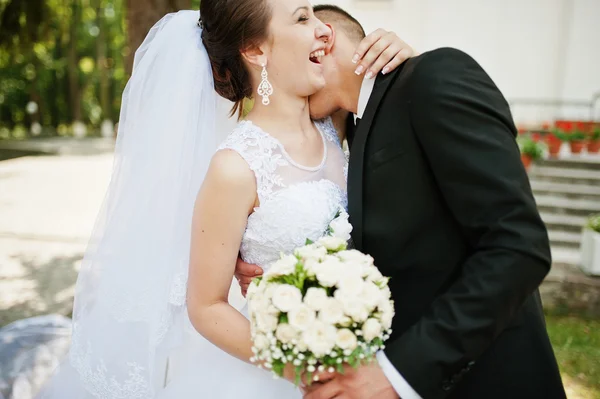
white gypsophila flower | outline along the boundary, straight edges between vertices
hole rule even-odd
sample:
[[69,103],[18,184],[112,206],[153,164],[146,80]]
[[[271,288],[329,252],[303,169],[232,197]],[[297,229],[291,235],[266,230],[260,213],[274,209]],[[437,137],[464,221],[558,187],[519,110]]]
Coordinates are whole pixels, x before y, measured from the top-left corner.
[[308,330],[303,333],[302,338],[311,352],[317,357],[321,357],[325,355],[333,349],[335,345],[337,329],[333,325],[325,323],[321,321],[316,321]]
[[322,263],[318,267],[315,272],[316,272],[316,277],[318,281],[322,286],[327,287],[332,287],[338,283],[339,279],[343,276],[342,264],[338,257],[328,255]]
[[351,237],[350,233],[352,232],[352,225],[348,222],[349,217],[348,213],[344,211],[341,211],[339,216],[332,220],[329,226],[333,236],[341,239],[348,243]]
[[307,291],[304,297],[304,303],[311,308],[316,311],[321,310],[325,303],[328,297],[326,290],[322,288],[314,287],[310,287]]
[[364,280],[360,277],[356,275],[345,275],[338,281],[337,286],[345,295],[359,295],[363,291],[364,285]]
[[362,322],[366,320],[369,316],[369,312],[366,307],[363,303],[357,296],[346,295],[342,290],[338,290],[334,293],[334,297],[340,301],[343,307],[345,314],[351,318],[356,322]]
[[270,343],[266,336],[263,334],[256,334],[253,339],[253,345],[256,349],[260,351],[264,350],[268,348]]
[[385,300],[384,294],[380,288],[372,282],[368,282],[364,283],[363,288],[360,294],[360,298],[369,310],[373,310],[384,298]]
[[254,317],[256,321],[256,326],[259,331],[265,333],[273,332],[277,327],[278,323],[278,319],[275,315],[264,312],[260,312],[258,311],[254,313]]
[[345,328],[337,330],[336,339],[336,346],[344,350],[348,349],[349,350],[353,350],[357,347],[358,343],[357,336],[350,330]]
[[297,338],[298,334],[297,330],[288,323],[278,324],[275,335],[278,340],[284,344],[291,343],[291,341]]
[[319,313],[319,319],[326,323],[332,324],[336,324],[342,321],[344,317],[344,309],[342,303],[338,300],[334,298],[326,298],[325,303]]
[[304,331],[310,328],[314,323],[316,319],[316,312],[307,306],[305,305],[301,305],[288,313],[288,323],[293,327],[300,331]]
[[325,248],[330,251],[340,251],[346,249],[347,245],[347,241],[344,240],[338,237],[328,236],[324,236],[317,241],[317,243]]
[[382,327],[381,323],[377,320],[373,318],[369,318],[362,326],[362,331],[364,339],[368,342],[370,342],[374,339],[380,336],[382,332]]
[[266,277],[280,276],[292,274],[295,272],[296,264],[298,263],[298,259],[293,255],[288,255],[280,257],[280,259],[273,263],[265,274]]
[[273,293],[272,302],[274,306],[283,312],[288,312],[297,308],[302,304],[302,293],[297,287],[290,285],[284,284],[280,284],[277,288]]
[[299,248],[295,249],[294,254],[303,260],[313,259],[319,261],[324,259],[327,254],[327,250],[322,246],[314,244],[310,244]]

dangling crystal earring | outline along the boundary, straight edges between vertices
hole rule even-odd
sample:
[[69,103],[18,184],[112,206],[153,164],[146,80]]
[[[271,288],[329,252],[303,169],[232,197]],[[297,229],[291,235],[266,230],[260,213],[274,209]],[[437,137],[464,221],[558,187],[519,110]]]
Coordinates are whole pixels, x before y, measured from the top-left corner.
[[268,80],[268,75],[265,64],[262,64],[262,68],[261,77],[262,79],[257,91],[260,96],[262,96],[262,105],[269,105],[270,101],[269,97],[273,94],[273,88],[271,84]]

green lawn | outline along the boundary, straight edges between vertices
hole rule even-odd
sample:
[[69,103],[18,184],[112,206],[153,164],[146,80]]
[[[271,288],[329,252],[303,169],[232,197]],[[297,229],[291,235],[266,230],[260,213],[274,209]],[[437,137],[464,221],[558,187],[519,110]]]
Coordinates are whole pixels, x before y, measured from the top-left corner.
[[546,315],[547,327],[568,393],[569,399],[600,399],[600,320],[589,320],[572,316],[566,316]]

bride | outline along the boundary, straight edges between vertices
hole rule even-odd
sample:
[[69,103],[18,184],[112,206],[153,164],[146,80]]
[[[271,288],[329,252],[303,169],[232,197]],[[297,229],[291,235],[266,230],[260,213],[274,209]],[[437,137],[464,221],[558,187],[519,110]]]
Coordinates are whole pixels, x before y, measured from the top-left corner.
[[[307,98],[325,85],[320,62],[332,31],[315,17],[308,0],[202,0],[200,16],[190,10],[168,15],[155,25],[135,56],[134,72],[124,92],[112,180],[80,271],[76,288],[72,342],[69,355],[41,396],[49,398],[265,398],[301,398],[301,392],[287,380],[273,380],[269,373],[248,362],[252,352],[246,308],[239,310],[229,304],[228,295],[238,253],[245,261],[267,267],[282,252],[289,252],[309,239],[319,239],[340,207],[346,206],[345,156],[330,119],[314,123],[310,118]],[[255,97],[255,105],[245,120],[236,124],[221,97],[234,103],[234,111],[239,111],[245,98]],[[177,347],[181,354],[177,364],[164,365]],[[380,53],[375,45],[368,54]]]

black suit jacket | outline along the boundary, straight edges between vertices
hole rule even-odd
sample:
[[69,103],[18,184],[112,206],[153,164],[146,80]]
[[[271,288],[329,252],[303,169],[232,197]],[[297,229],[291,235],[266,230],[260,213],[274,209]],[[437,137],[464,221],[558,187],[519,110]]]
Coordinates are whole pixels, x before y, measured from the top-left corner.
[[434,398],[566,398],[557,365],[547,334],[537,288],[549,271],[551,260],[547,231],[538,213],[515,139],[516,132],[507,102],[483,69],[469,56],[455,49],[439,49],[409,60],[395,72],[378,78],[364,115],[350,138],[351,150],[348,180],[349,209],[355,247],[373,256],[382,273],[391,277],[390,285],[396,309],[392,336],[385,351],[389,359],[411,386],[425,399]]

